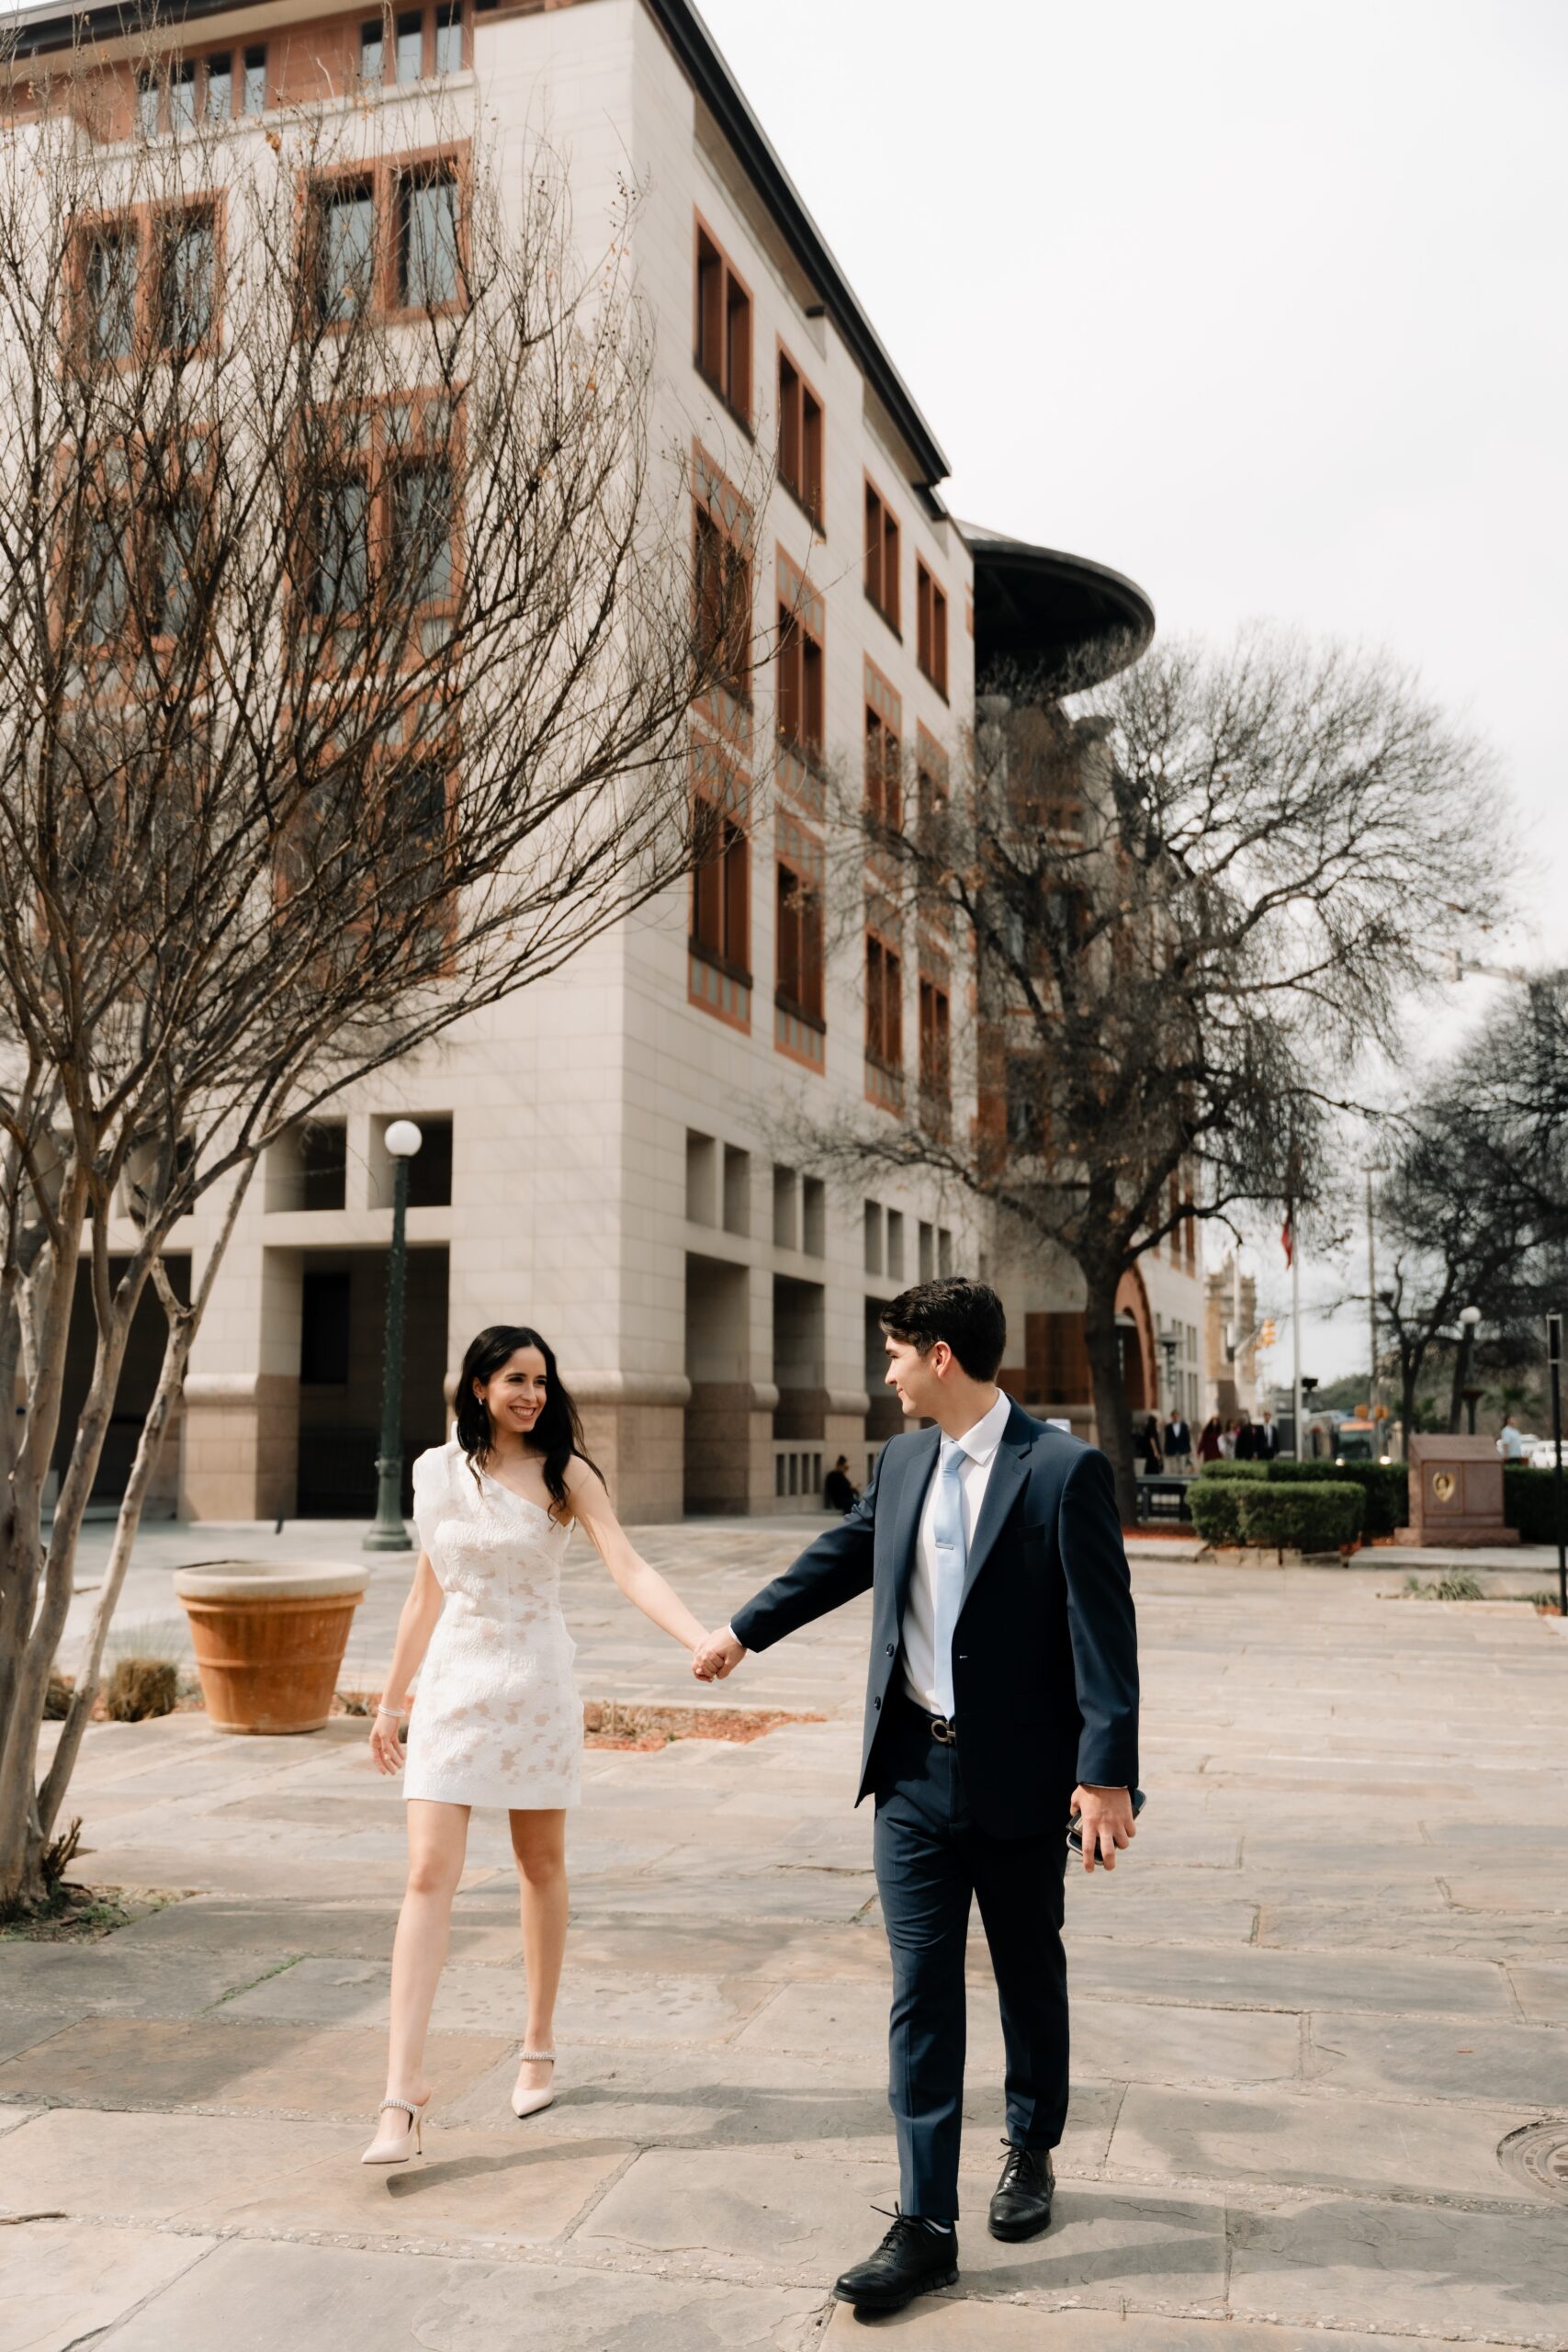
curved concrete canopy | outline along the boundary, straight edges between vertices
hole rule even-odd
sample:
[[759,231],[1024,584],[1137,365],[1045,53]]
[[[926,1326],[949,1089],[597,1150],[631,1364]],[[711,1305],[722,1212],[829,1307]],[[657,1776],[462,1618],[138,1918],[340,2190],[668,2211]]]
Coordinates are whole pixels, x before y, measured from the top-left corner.
[[1037,675],[1059,694],[1093,684],[1136,661],[1153,639],[1156,623],[1153,604],[1142,589],[1122,575],[1089,560],[1030,544],[978,526],[960,523],[959,528],[974,560],[976,680],[981,682],[1001,666]]

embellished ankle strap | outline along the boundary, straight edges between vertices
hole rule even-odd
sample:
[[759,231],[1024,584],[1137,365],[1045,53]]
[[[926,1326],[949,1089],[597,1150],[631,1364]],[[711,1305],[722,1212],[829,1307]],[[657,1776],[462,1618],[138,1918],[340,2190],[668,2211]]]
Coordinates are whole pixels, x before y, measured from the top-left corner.
[[404,2111],[412,2120],[417,2115],[420,2109],[412,2102],[399,2098],[389,2098],[382,2101],[378,2110],[378,2113],[389,2110]]
[[520,2052],[520,2063],[548,2063],[553,2064],[556,2061],[555,2052],[535,2052],[525,2050]]

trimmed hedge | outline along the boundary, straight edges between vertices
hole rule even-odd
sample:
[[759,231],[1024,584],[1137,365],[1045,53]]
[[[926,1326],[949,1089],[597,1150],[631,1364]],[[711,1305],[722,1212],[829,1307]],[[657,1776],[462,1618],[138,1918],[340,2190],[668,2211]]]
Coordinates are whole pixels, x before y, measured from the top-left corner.
[[1280,1458],[1268,1465],[1270,1480],[1285,1484],[1297,1483],[1349,1482],[1360,1487],[1367,1498],[1361,1532],[1368,1537],[1391,1534],[1409,1522],[1408,1474],[1405,1463],[1335,1464],[1332,1461],[1302,1461]]
[[1243,1542],[1261,1546],[1299,1548],[1304,1553],[1331,1552],[1353,1542],[1360,1532],[1366,1506],[1366,1496],[1351,1482],[1325,1478],[1315,1482],[1269,1482],[1260,1487],[1244,1488],[1239,1498],[1239,1524]]
[[[1505,1520],[1507,1526],[1517,1531],[1523,1542],[1553,1544],[1558,1541],[1553,1505],[1554,1476],[1551,1471],[1517,1465],[1504,1467]],[[1565,1508],[1568,1511],[1568,1467],[1564,1467]]]
[[1199,1479],[1188,1489],[1187,1499],[1192,1521],[1203,1543],[1213,1545],[1239,1543],[1239,1508],[1244,1487],[1243,1482],[1227,1479]]
[[1199,1476],[1205,1478],[1239,1481],[1264,1480],[1269,1476],[1272,1465],[1267,1462],[1222,1459],[1201,1464]]

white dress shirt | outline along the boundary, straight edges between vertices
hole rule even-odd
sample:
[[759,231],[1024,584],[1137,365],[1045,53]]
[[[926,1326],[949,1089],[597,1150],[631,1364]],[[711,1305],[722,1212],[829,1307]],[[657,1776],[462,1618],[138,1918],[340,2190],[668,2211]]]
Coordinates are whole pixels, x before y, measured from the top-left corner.
[[[935,1648],[935,1590],[936,1555],[934,1521],[938,1480],[934,1464],[919,1522],[915,1560],[901,1627],[904,1683],[908,1695],[929,1714],[941,1714]],[[1011,1399],[999,1391],[996,1402],[980,1419],[954,1442],[963,1456],[958,1476],[962,1493],[966,1552],[973,1544],[975,1530],[988,1481],[995,1454],[1011,1410]]]

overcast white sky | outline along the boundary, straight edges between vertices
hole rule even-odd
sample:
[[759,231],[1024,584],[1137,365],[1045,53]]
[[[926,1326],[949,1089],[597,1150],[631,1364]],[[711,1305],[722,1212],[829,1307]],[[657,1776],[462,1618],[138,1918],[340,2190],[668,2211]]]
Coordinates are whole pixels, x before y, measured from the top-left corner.
[[[1497,816],[1529,836],[1529,899],[1513,936],[1484,944],[1506,960],[1568,960],[1568,304],[1564,303],[1568,180],[1568,0],[977,0],[700,1],[709,26],[950,458],[954,513],[1128,571],[1152,596],[1162,630],[1224,634],[1254,615],[1390,645],[1499,752],[1512,800]],[[1327,1379],[1366,1359],[1363,1316],[1306,1321],[1308,1368]],[[1281,1255],[1272,1244],[1259,1257],[1270,1301],[1286,1304]],[[1314,1292],[1348,1278],[1318,1269]]]

